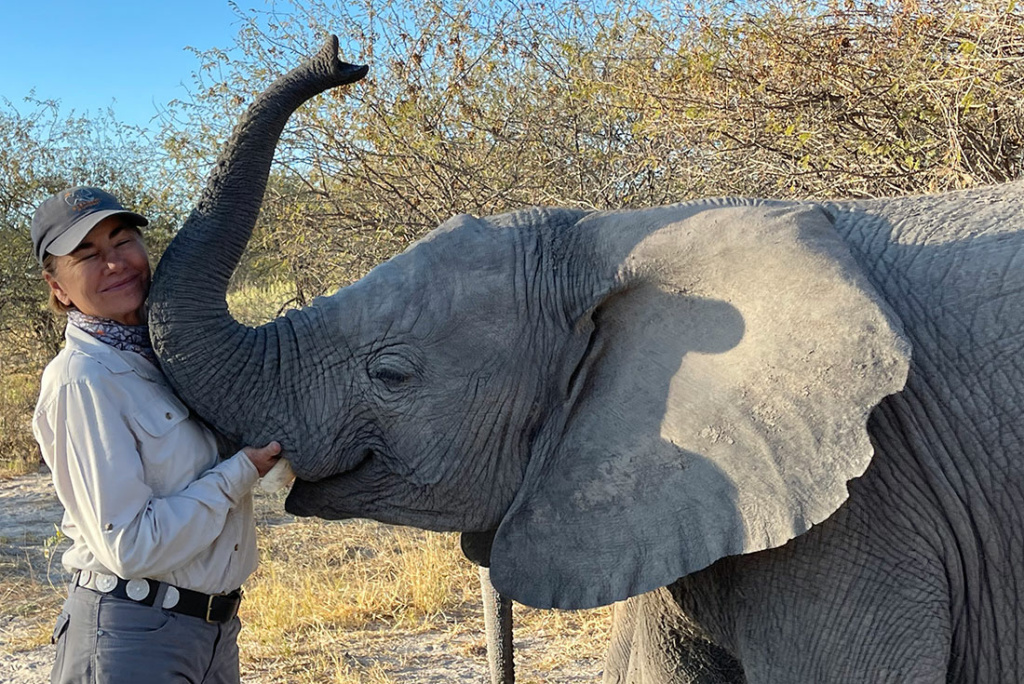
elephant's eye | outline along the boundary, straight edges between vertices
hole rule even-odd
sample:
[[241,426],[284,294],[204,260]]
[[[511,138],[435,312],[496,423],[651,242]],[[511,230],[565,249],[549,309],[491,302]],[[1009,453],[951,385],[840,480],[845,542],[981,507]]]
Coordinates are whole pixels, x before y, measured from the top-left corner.
[[394,354],[387,354],[375,358],[369,365],[369,374],[372,379],[381,383],[390,388],[397,388],[412,379],[414,372],[410,364],[403,358]]
[[401,384],[410,378],[407,374],[391,368],[378,368],[373,373],[373,378],[389,384]]

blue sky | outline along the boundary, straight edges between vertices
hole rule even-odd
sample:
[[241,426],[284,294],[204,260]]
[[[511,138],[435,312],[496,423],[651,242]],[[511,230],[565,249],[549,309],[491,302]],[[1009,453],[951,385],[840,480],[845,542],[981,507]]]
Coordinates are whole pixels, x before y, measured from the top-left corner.
[[[7,98],[22,112],[30,108],[23,101],[34,87],[36,98],[61,100],[61,112],[96,113],[111,105],[118,120],[145,126],[171,98],[184,98],[199,61],[186,48],[229,47],[242,24],[226,0],[20,0],[6,4],[0,28],[0,98]],[[237,0],[240,9],[264,8],[264,0]]]

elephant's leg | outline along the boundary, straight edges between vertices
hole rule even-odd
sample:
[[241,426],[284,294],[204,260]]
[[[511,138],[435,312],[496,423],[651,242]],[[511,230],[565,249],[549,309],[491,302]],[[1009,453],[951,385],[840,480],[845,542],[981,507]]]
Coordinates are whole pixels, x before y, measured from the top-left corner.
[[615,604],[613,608],[612,625],[609,648],[606,658],[603,681],[606,684],[624,684],[629,681],[629,673],[635,638],[636,612],[640,609],[639,603],[642,597],[634,597],[625,601]]
[[492,684],[514,684],[515,678],[514,666],[512,601],[495,590],[490,580],[489,568],[481,565],[478,570],[484,613],[488,661]]
[[615,606],[611,644],[605,668],[604,684],[740,684],[745,681],[740,667],[736,660],[701,634],[682,612],[667,590],[663,589],[630,599]]

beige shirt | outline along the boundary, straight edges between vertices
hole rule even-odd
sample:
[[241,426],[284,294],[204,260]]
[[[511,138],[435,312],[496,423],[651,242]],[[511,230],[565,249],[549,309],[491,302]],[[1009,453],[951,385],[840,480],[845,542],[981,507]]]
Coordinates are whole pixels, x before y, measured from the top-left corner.
[[137,353],[117,350],[70,324],[66,330],[66,346],[45,369],[32,427],[65,512],[61,529],[74,543],[62,558],[67,570],[91,570],[130,578],[151,578],[205,593],[227,592],[240,586],[255,568],[257,563],[252,494],[259,472],[242,451],[220,462],[213,433],[193,417],[173,392],[159,369]]

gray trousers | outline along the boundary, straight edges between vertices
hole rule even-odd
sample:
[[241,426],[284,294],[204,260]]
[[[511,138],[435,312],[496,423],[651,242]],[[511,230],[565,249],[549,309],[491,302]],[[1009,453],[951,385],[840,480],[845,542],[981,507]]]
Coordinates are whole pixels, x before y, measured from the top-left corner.
[[51,684],[137,684],[141,682],[157,684],[238,684],[240,680],[237,639],[240,623],[237,617],[225,624],[207,623],[203,619],[179,614],[117,598],[80,587],[73,587],[58,618],[54,633],[56,657],[51,675]]

